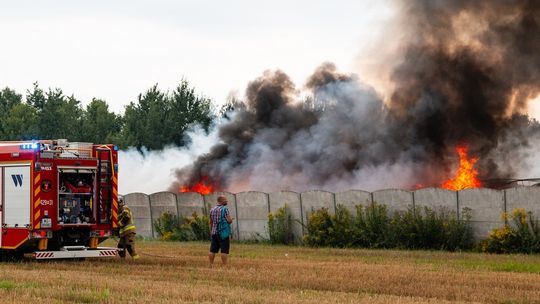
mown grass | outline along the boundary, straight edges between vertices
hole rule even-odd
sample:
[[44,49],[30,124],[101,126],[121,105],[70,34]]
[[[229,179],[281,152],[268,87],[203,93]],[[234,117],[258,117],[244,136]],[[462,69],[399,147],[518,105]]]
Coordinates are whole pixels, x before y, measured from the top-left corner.
[[512,255],[493,255],[474,253],[455,253],[432,251],[410,251],[313,248],[263,245],[259,244],[233,244],[229,267],[221,267],[219,263],[211,268],[207,262],[208,244],[199,242],[175,243],[152,241],[139,241],[138,245],[142,258],[136,261],[113,259],[78,261],[0,263],[0,303],[25,303],[38,301],[42,303],[469,303],[473,302],[492,303],[540,303],[540,256]]

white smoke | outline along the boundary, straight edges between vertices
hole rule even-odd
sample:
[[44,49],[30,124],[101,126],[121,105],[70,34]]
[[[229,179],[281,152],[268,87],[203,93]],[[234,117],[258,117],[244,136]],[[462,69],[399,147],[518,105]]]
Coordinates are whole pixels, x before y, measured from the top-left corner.
[[140,192],[149,194],[162,191],[166,191],[171,184],[175,179],[174,170],[192,163],[201,154],[207,153],[211,146],[218,142],[217,132],[218,128],[214,127],[208,135],[204,130],[197,126],[188,132],[187,136],[191,137],[191,144],[185,147],[176,147],[172,146],[166,147],[162,150],[149,151],[143,148],[141,152],[134,148],[130,148],[126,150],[119,151],[119,193],[125,194],[129,193]]

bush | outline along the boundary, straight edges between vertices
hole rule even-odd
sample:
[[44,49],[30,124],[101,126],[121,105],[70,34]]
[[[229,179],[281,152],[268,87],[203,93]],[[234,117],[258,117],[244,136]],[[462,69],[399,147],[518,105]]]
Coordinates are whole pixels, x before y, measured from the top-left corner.
[[326,207],[311,213],[308,218],[306,227],[307,233],[304,237],[304,241],[307,245],[314,246],[348,247],[351,247],[354,243],[352,238],[354,226],[351,214],[344,206],[337,206],[335,215],[331,215]]
[[327,208],[322,208],[324,209],[317,210],[311,213],[308,217],[306,227],[307,232],[304,236],[304,241],[307,245],[314,246],[330,246],[331,240],[333,233],[334,225],[332,217],[329,212]]
[[466,250],[474,248],[474,239],[473,232],[472,228],[470,224],[471,218],[471,209],[467,208],[463,208],[461,214],[462,220],[458,220],[457,217],[451,217],[448,222],[448,226],[446,230],[446,238],[445,249],[453,251],[460,250]]
[[526,212],[523,208],[515,208],[510,215],[503,213],[501,217],[505,220],[505,224],[503,227],[492,230],[488,238],[480,243],[480,250],[484,252],[495,253],[540,253],[540,230],[538,220],[533,216],[532,212]]
[[200,216],[196,213],[193,213],[191,217],[179,217],[173,213],[166,212],[159,217],[154,223],[155,229],[161,240],[168,241],[180,241],[203,240],[207,240],[210,238],[209,223],[209,219],[206,215]]
[[353,230],[354,232],[353,218],[349,210],[339,204],[336,208],[336,214],[332,217],[333,223],[333,228],[330,235],[330,246],[335,247],[351,247],[353,243],[353,239],[351,239],[351,235],[354,235]]
[[209,221],[209,217],[204,215],[200,216],[195,212],[194,212],[191,217],[185,218],[185,224],[192,230],[193,236],[195,240],[209,240],[210,238]]
[[458,220],[455,212],[450,212],[446,209],[442,209],[437,212],[427,207],[416,209],[410,207],[404,212],[396,213],[391,222],[392,238],[388,243],[395,247],[409,249],[426,249],[449,250],[451,251],[472,249],[474,244],[472,229],[470,225],[470,220],[469,211],[464,210],[462,216],[463,220]]
[[389,217],[386,206],[372,203],[364,207],[356,206],[356,216],[352,216],[350,212],[343,206],[337,206],[335,215],[331,215],[327,209],[317,210],[309,215],[306,227],[307,232],[303,239],[307,245],[314,246],[383,248],[426,249],[437,249],[452,250],[471,249],[473,245],[472,229],[469,223],[470,219],[467,212],[464,212],[464,220],[458,220],[456,214],[444,210],[436,212],[426,207],[416,210],[411,207],[404,212],[398,212]]
[[294,236],[292,230],[292,217],[286,205],[283,207],[278,209],[275,214],[269,213],[268,216],[268,226],[269,240],[271,244],[290,244],[294,242]]
[[390,220],[388,216],[388,212],[386,206],[375,203],[372,203],[365,207],[358,205],[356,207],[356,216],[354,219],[353,239],[352,246],[371,248],[381,248],[388,247],[389,231]]
[[172,213],[167,212],[162,214],[159,218],[155,220],[154,225],[155,230],[160,237],[162,237],[167,234],[169,234],[179,227],[180,227],[181,223],[180,220],[177,215],[172,214]]

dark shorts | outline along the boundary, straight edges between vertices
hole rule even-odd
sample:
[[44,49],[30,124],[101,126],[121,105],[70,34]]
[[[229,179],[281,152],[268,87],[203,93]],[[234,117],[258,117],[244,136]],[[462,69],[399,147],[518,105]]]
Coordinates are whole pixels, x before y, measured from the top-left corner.
[[218,253],[221,248],[221,253],[225,254],[229,254],[230,240],[229,238],[223,240],[218,236],[220,235],[212,235],[210,248],[210,252],[213,253]]

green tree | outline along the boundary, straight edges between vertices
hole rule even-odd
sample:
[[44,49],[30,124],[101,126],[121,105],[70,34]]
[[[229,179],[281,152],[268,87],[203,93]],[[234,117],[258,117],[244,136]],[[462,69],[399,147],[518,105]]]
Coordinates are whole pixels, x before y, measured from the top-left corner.
[[47,139],[60,138],[65,138],[71,141],[77,141],[81,139],[81,129],[82,111],[80,103],[74,96],[66,97],[59,88],[52,90],[51,89],[45,94],[46,98],[42,108],[36,107],[39,125],[39,137]]
[[160,149],[167,145],[173,144],[179,146],[186,145],[186,132],[193,124],[199,124],[207,131],[214,117],[212,113],[212,102],[207,98],[196,95],[193,88],[190,87],[187,81],[183,80],[181,82],[171,94],[164,93],[155,85],[143,94],[139,94],[137,103],[131,103],[126,107],[124,119],[124,127],[122,135],[123,139],[121,142],[121,147],[133,146],[139,149],[143,147],[150,149]]
[[194,88],[190,87],[186,80],[182,80],[181,82],[173,92],[169,99],[170,107],[170,112],[167,116],[167,125],[168,132],[165,145],[167,143],[172,143],[181,146],[186,144],[186,138],[185,134],[189,127],[195,124],[199,124],[206,131],[208,131],[214,117],[212,110],[212,105],[211,100],[202,96],[197,96],[194,91]]
[[95,143],[110,143],[115,142],[118,138],[118,134],[121,129],[121,117],[112,112],[110,113],[108,104],[102,100],[93,98],[91,103],[87,105],[86,109],[83,113],[82,118],[82,140]]
[[9,115],[3,120],[4,124],[4,129],[5,139],[10,140],[29,140],[38,138],[37,112],[34,107],[26,103],[19,103],[10,108]]
[[33,82],[33,89],[32,91],[28,90],[27,91],[26,99],[27,103],[35,108],[40,112],[43,108],[46,102],[46,97],[44,92],[39,86],[37,82]]
[[73,96],[66,96],[60,88],[45,90],[40,88],[37,82],[33,84],[33,88],[26,93],[26,102],[22,101],[22,96],[9,88],[0,91],[0,140],[41,139],[52,139],[65,138],[71,141],[85,141],[99,143],[109,142],[116,143],[122,147],[133,146],[139,148],[160,149],[167,145],[176,145],[181,146],[187,143],[186,131],[194,124],[201,125],[207,132],[214,118],[211,99],[195,94],[194,88],[190,87],[186,80],[182,80],[172,93],[164,93],[155,85],[144,93],[139,95],[136,102],[132,102],[126,107],[124,116],[111,112],[106,102],[95,98],[83,109],[81,102]]
[[21,104],[22,100],[22,96],[14,91],[6,87],[0,93],[0,138],[5,140],[8,139],[5,129],[6,119],[9,117],[11,109],[16,105]]
[[163,147],[165,140],[166,132],[165,128],[166,116],[169,111],[166,99],[166,95],[160,91],[156,85],[143,94],[139,94],[138,99],[138,103],[130,103],[126,108],[124,120],[125,124],[124,136],[126,146],[134,146],[138,148],[146,147],[150,149],[158,149]]

